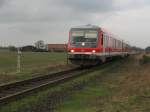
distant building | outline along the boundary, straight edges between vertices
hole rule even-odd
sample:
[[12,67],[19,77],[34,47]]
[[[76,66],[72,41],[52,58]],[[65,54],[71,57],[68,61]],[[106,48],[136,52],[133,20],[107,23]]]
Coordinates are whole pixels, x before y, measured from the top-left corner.
[[45,50],[46,48],[46,44],[45,46],[44,41],[40,40],[35,43],[35,47],[38,49]]
[[47,51],[49,51],[54,52],[52,51],[56,52],[54,51],[59,52],[63,52],[67,50],[67,44],[47,44],[46,47]]

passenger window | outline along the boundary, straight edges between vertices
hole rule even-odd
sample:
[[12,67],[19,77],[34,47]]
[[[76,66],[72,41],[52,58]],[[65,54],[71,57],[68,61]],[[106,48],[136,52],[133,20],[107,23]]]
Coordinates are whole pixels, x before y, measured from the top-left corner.
[[102,33],[101,44],[102,46],[103,44],[103,40],[104,36],[103,38],[104,35]]

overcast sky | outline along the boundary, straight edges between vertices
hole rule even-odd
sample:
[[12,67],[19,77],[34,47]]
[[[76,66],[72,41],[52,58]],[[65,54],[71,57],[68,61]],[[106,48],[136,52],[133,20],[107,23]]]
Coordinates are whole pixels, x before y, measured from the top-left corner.
[[32,44],[39,40],[43,40],[47,43],[66,43],[68,39],[68,32],[71,26],[75,26],[88,24],[92,24],[97,25],[106,29],[110,32],[127,41],[132,45],[138,46],[143,48],[150,45],[150,0],[0,0],[0,46],[13,45],[19,46]]

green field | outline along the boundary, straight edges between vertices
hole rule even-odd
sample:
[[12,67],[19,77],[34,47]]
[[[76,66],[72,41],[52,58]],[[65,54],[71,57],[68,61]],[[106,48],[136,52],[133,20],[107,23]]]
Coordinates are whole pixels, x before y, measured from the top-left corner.
[[[2,51],[0,53],[0,83],[5,82],[7,82],[9,80],[14,79],[14,77],[21,78],[21,79],[31,77],[29,76],[33,76],[30,74],[34,74],[46,71],[51,71],[55,69],[55,70],[60,68],[64,65],[66,65],[66,53],[58,53],[40,52],[26,52],[22,53],[21,58],[21,72],[19,73],[15,72],[18,70],[16,69],[17,63],[17,54],[16,52]],[[10,77],[7,77],[8,76]]]

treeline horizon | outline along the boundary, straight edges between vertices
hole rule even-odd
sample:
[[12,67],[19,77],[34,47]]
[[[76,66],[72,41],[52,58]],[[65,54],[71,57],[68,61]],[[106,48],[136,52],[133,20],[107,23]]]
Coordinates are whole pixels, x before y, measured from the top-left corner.
[[[40,49],[38,49],[33,45],[27,45],[20,47],[13,46],[11,45],[9,46],[0,46],[0,50],[4,50],[17,51],[18,48],[21,49],[23,50],[21,51],[38,51],[36,50],[44,51]],[[131,50],[136,51],[146,51],[150,52],[150,46],[147,46],[145,49],[140,47],[133,46],[132,45]]]

